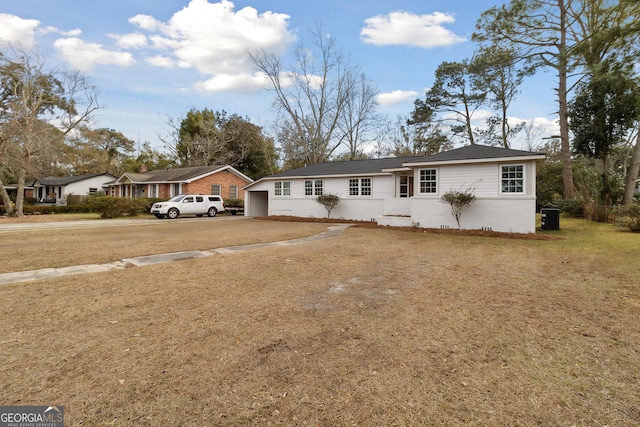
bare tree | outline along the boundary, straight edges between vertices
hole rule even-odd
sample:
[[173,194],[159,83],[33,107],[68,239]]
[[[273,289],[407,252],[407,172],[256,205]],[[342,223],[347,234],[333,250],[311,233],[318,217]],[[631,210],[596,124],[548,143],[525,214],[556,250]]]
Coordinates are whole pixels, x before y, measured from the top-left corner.
[[374,99],[377,92],[356,67],[350,64],[348,58],[337,48],[335,39],[316,30],[313,34],[312,48],[301,46],[296,50],[294,63],[288,71],[280,58],[265,51],[250,53],[250,58],[257,70],[266,76],[275,95],[274,105],[279,112],[278,133],[287,136],[283,152],[302,156],[298,159],[284,159],[285,163],[295,163],[312,164],[325,161],[345,142],[352,149],[357,150],[367,121],[371,117],[375,107]]
[[376,112],[377,104],[376,97],[378,93],[378,89],[367,78],[364,74],[350,77],[356,80],[353,89],[345,100],[345,105],[341,112],[343,113],[338,122],[338,129],[340,130],[343,144],[348,149],[348,160],[353,160],[363,156],[366,145],[370,142],[374,141],[379,134],[375,131],[384,123],[384,117]]
[[[93,112],[100,107],[97,98],[97,92],[82,73],[47,69],[45,61],[38,54],[14,49],[9,58],[5,56],[0,57],[1,94],[0,117],[0,143],[8,156],[0,166],[12,171],[17,177],[17,193],[15,210],[8,206],[7,212],[11,215],[23,216],[25,178],[37,170],[37,165],[45,163],[50,157],[51,152],[62,139],[80,124],[88,120]],[[0,182],[0,191],[3,195],[3,200],[9,198],[4,185]]]

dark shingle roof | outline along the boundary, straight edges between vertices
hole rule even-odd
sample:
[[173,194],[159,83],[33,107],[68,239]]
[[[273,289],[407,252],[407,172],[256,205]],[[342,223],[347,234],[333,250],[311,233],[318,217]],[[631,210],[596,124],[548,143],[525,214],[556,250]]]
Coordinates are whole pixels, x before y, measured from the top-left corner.
[[269,176],[268,178],[319,176],[342,175],[356,175],[382,173],[384,170],[401,168],[405,165],[433,162],[458,161],[533,156],[543,154],[524,151],[476,144],[454,149],[429,156],[392,157],[388,158],[329,162],[319,163]]
[[98,176],[107,175],[111,176],[113,175],[102,173],[97,173],[95,174],[89,174],[72,176],[62,177],[46,177],[37,179],[34,183],[34,185],[36,181],[42,185],[53,186],[64,186],[76,182],[91,178]]
[[125,174],[131,181],[139,183],[146,182],[185,182],[201,176],[206,175],[227,167],[227,165],[215,165],[213,166],[201,166],[178,168],[174,168],[163,170],[155,170],[144,173],[127,173]]
[[224,167],[224,165],[216,165],[212,166],[200,166],[179,168],[162,170],[155,170],[143,174],[148,177],[143,181],[171,181],[178,182],[187,181],[196,177],[213,172]]
[[283,172],[269,177],[271,178],[288,177],[311,176],[342,175],[370,174],[381,173],[383,169],[389,169],[402,168],[403,163],[425,161],[428,159],[422,156],[412,156],[410,157],[393,157],[377,159],[370,159],[347,161],[342,161],[318,163],[304,167]]
[[542,153],[538,153],[520,150],[501,148],[503,147],[498,147],[475,144],[438,153],[427,157],[423,162],[435,162],[458,161],[470,160],[493,159],[543,155]]

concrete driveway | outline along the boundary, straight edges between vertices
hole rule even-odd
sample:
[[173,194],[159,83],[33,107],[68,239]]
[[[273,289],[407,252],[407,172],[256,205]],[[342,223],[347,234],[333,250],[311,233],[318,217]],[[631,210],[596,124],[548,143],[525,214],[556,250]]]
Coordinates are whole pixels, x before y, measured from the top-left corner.
[[240,220],[250,218],[243,216],[239,216],[217,216],[212,218],[208,217],[180,217],[174,220],[166,219],[161,220],[156,218],[134,218],[128,219],[124,218],[114,219],[105,219],[51,222],[42,222],[8,223],[4,224],[0,221],[0,232],[17,231],[45,230],[62,229],[88,228],[95,227],[112,227],[138,225],[142,226],[146,225],[173,224],[183,222],[191,222]]
[[[32,281],[65,276],[90,273],[105,272],[110,270],[144,266],[188,259],[212,256],[218,254],[247,251],[272,246],[282,246],[298,244],[334,237],[341,234],[350,224],[340,224],[338,225],[328,225],[326,230],[315,235],[288,240],[265,243],[252,244],[219,248],[207,251],[185,251],[126,258],[118,261],[102,264],[92,264],[55,268],[49,268],[0,274],[0,285],[7,284]],[[56,229],[86,227],[113,227],[129,225],[145,225],[163,223],[175,223],[175,221],[215,221],[242,220],[244,216],[230,216],[218,218],[188,218],[172,220],[142,219],[94,220],[66,222],[56,222],[32,224],[10,224],[0,225],[0,231],[32,230],[34,225],[42,226],[39,230],[48,229]]]

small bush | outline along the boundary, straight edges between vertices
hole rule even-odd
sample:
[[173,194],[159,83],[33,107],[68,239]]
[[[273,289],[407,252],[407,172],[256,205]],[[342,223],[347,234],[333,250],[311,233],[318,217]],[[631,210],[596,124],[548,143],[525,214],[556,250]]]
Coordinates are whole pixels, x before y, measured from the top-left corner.
[[623,224],[628,227],[632,232],[636,233],[640,233],[640,205],[634,204],[627,207],[623,221]]
[[441,201],[450,205],[452,215],[455,219],[457,223],[458,229],[461,229],[460,219],[461,217],[463,208],[470,205],[475,202],[476,198],[473,188],[469,188],[463,191],[455,190],[451,190],[445,193],[441,197]]
[[569,216],[576,218],[583,218],[585,214],[585,203],[581,200],[577,198],[573,200],[560,200],[557,206],[548,206],[551,207],[555,207],[559,208],[561,212]]
[[338,195],[327,193],[329,194],[324,194],[317,197],[316,200],[319,204],[323,205],[327,211],[327,218],[329,218],[332,210],[338,205],[341,199]]
[[24,205],[23,208],[23,213],[26,215],[36,215],[53,214],[59,211],[57,206],[53,205],[33,205],[35,206],[28,205]]
[[92,199],[88,204],[91,208],[91,212],[99,213],[103,219],[111,218],[115,218],[127,216],[136,216],[147,211],[148,199],[131,199],[119,197],[103,196],[99,196]]
[[235,198],[229,198],[224,200],[224,203],[225,207],[242,208],[244,208],[244,201],[243,199]]

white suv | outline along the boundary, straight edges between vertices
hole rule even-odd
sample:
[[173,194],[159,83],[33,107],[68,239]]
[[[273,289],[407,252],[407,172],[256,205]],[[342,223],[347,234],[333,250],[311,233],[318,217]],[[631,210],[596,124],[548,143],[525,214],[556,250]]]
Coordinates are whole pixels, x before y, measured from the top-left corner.
[[150,212],[158,218],[162,218],[166,217],[174,219],[182,215],[194,215],[201,217],[206,214],[210,217],[215,217],[217,213],[225,210],[223,201],[220,196],[210,195],[197,195],[187,194],[176,196],[165,202],[155,203],[152,207]]

